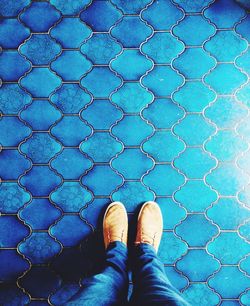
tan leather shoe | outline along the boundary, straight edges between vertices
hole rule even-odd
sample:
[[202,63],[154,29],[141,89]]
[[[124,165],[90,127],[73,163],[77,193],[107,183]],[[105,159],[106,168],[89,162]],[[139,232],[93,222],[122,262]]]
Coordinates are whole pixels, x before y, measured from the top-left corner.
[[126,210],[124,206],[121,202],[112,202],[107,208],[104,216],[103,223],[103,232],[105,249],[107,248],[110,243],[116,241],[120,241],[127,245],[128,227],[128,218]]
[[152,245],[155,249],[157,253],[159,246],[161,239],[163,228],[163,223],[162,214],[160,208],[157,203],[156,203],[152,201],[147,201],[149,202],[144,203],[140,210],[138,217],[137,226],[137,232],[136,237],[135,244],[143,243],[147,243]]

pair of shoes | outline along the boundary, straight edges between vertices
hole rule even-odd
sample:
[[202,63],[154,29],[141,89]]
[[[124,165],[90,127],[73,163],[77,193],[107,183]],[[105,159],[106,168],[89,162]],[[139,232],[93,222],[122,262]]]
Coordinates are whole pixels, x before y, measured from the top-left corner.
[[[151,244],[157,252],[159,247],[163,229],[163,223],[162,216],[160,208],[156,202],[150,201],[144,203],[140,210],[138,217],[137,226],[137,231],[136,235],[135,244],[146,243]],[[128,226],[128,219],[126,210],[124,206],[121,202],[112,202],[107,208],[104,217],[103,222],[103,226],[104,244],[106,249],[110,243],[116,241],[122,242],[127,246]]]

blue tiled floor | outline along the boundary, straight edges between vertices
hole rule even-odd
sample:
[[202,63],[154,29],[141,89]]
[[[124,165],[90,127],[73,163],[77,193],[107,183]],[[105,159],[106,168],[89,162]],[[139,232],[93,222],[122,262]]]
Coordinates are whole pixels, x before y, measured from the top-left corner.
[[103,254],[101,231],[101,220],[104,209],[111,200],[120,200],[126,205],[132,225],[138,205],[147,200],[156,200],[162,208],[164,219],[164,232],[159,253],[170,279],[183,293],[193,306],[216,306],[250,305],[250,156],[249,152],[250,130],[249,116],[250,94],[249,80],[250,66],[250,15],[233,0],[172,0],[138,0],[134,1],[116,0],[105,1],[69,0],[32,1],[28,0],[1,0],[0,13],[3,17],[0,22],[0,76],[2,80],[0,91],[0,109],[2,116],[0,123],[0,176],[2,180],[0,189],[0,305],[59,305],[77,291],[84,276],[97,270]]

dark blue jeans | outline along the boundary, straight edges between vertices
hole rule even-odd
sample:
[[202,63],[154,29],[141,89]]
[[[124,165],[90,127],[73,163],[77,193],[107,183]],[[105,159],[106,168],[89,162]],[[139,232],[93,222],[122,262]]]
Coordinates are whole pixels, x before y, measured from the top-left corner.
[[125,305],[144,306],[172,305],[177,306],[187,306],[189,305],[181,296],[178,290],[174,288],[166,276],[163,265],[157,256],[154,249],[151,245],[143,243],[134,247],[132,255],[132,267],[134,288],[129,304],[127,300],[128,290],[128,251],[126,246],[120,242],[113,242],[108,246],[106,253],[106,266],[102,273],[93,276],[87,279],[77,294],[72,297],[65,305],[72,306],[121,306]]

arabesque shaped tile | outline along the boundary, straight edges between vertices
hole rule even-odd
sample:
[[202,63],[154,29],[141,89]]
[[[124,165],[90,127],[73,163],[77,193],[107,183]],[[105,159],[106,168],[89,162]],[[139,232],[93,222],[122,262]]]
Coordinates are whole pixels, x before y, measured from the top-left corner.
[[58,24],[51,29],[50,33],[51,37],[55,38],[61,45],[64,48],[79,48],[79,47],[83,41],[89,37],[91,33],[91,30],[77,17],[69,18],[64,17]]
[[242,68],[244,72],[247,72],[245,73],[250,74],[250,63],[249,65],[250,57],[250,48],[248,48],[246,52],[242,52],[244,53],[240,56],[236,58],[235,63],[238,67]]
[[[50,28],[52,26],[58,21],[61,15],[49,2],[45,1],[40,1],[42,2],[32,2],[31,6],[30,6],[20,15],[20,19],[24,24],[30,28],[32,32],[47,32]],[[39,18],[42,16],[47,16],[43,18]]]
[[73,0],[75,1],[68,0],[64,0],[63,2],[59,0],[50,0],[51,4],[52,4],[64,15],[76,15],[92,1],[89,0]]
[[4,51],[0,53],[0,78],[4,81],[18,81],[20,77],[26,73],[31,67],[30,63],[22,56],[16,51],[12,50],[10,51]]
[[183,85],[180,89],[173,94],[174,101],[178,103],[183,107],[189,112],[202,112],[205,107],[216,98],[216,93],[203,84],[202,82],[198,81],[190,81],[190,80]]
[[183,142],[176,137],[171,131],[156,131],[154,135],[147,140],[142,146],[143,150],[153,157],[153,159],[157,162],[171,162],[180,152],[184,150],[185,146]]
[[222,163],[213,171],[206,177],[206,182],[213,188],[217,190],[220,195],[229,196],[234,196],[243,186],[247,184],[248,180],[249,180],[247,175],[237,167],[233,164]]
[[[145,57],[139,50],[133,49],[126,49],[128,50],[124,50],[122,54],[112,61],[111,64],[112,69],[116,71],[120,76],[122,76],[125,81],[139,81],[139,79],[149,71],[153,66],[153,62]],[[126,65],[123,64],[126,63]]]
[[[207,72],[214,67],[215,67],[216,63],[215,59],[212,57],[200,47],[196,48],[187,48],[184,53],[181,54],[178,58],[173,61],[173,66],[182,74],[187,78],[190,79],[198,79],[203,77]],[[199,69],[196,68],[199,67]]]
[[[206,282],[209,276],[213,274],[214,272],[220,268],[220,264],[218,260],[215,260],[212,256],[208,254],[206,250],[200,249],[192,249],[188,251],[188,252],[182,259],[178,261],[176,265],[177,269],[184,273],[188,278],[191,282]],[[200,263],[202,262],[204,268],[200,270]]]
[[[2,235],[1,234],[0,241],[0,247],[3,248],[15,248],[19,242],[23,240],[25,237],[29,235],[30,231],[28,227],[23,224],[16,216],[4,215],[0,217],[0,227]],[[13,235],[13,230],[15,233],[15,235]]]
[[79,113],[82,108],[91,101],[91,96],[82,88],[77,84],[74,84],[64,83],[50,98],[53,103],[54,104],[65,114],[75,114]]
[[199,1],[180,0],[179,0],[174,0],[174,3],[176,3],[186,11],[184,12],[191,13],[196,13],[200,12],[210,4],[211,4],[212,0],[205,0],[201,2]]
[[227,62],[234,61],[237,56],[242,52],[247,49],[248,45],[246,40],[243,40],[235,31],[229,30],[227,31],[223,30],[219,30],[221,31],[217,31],[216,35],[211,38],[205,45],[205,49],[211,53],[218,61],[223,62]]
[[33,198],[31,202],[29,204],[19,211],[19,214],[20,218],[24,220],[26,224],[27,224],[34,230],[47,230],[51,224],[53,224],[61,215],[61,214],[60,210],[53,205],[50,200],[43,198]]
[[250,221],[245,222],[242,226],[240,226],[239,230],[239,234],[245,239],[249,242],[248,243],[250,242],[250,231],[249,227]]
[[144,140],[149,136],[152,134],[153,129],[151,125],[150,125],[139,116],[125,116],[122,120],[118,122],[118,124],[112,127],[112,134],[118,137],[118,139],[122,141],[125,146],[136,146],[141,144],[143,140]]
[[121,151],[123,147],[121,143],[116,140],[109,132],[94,132],[94,134],[89,138],[85,141],[81,143],[80,148],[83,152],[87,154],[90,158],[94,160],[94,162],[108,162]]
[[74,212],[79,212],[80,209],[84,207],[91,201],[92,197],[91,193],[78,182],[64,182],[62,185],[51,194],[51,200],[65,212],[67,213]]
[[[85,10],[81,12],[80,16],[81,20],[91,27],[92,30],[96,32],[107,32],[110,30],[111,26],[115,24],[121,17],[122,15],[120,10],[117,10],[117,8],[109,2],[103,1],[93,1]],[[102,18],[98,17],[102,16]]]
[[20,289],[16,284],[12,283],[4,282],[6,283],[1,283],[0,288],[0,303],[4,305],[5,304],[15,303],[18,305],[25,305],[29,303],[31,301],[30,300],[29,296]]
[[187,116],[176,125],[174,127],[174,131],[186,144],[191,146],[202,145],[209,137],[210,136],[215,133],[216,130],[214,126],[209,123],[204,117],[202,114],[188,114]]
[[[112,161],[112,165],[118,172],[122,174],[125,179],[141,179],[141,177],[145,174],[152,168],[154,164],[152,159],[150,158],[139,149],[127,148],[129,149],[126,149],[113,160]],[[133,159],[134,163],[130,163]]]
[[95,98],[108,98],[112,91],[114,91],[121,83],[121,78],[116,75],[107,67],[94,67],[88,74],[81,79],[81,85],[83,86],[95,96]]
[[145,88],[141,86],[142,85],[138,82],[124,82],[122,86],[116,92],[112,94],[111,99],[117,105],[122,108],[125,113],[139,113],[148,103],[152,102],[153,98],[153,94]]
[[250,25],[250,17],[248,14],[240,23],[236,25],[236,32],[238,33],[244,38],[248,40],[249,43],[250,40],[250,34],[248,30]]
[[[18,254],[16,250],[1,249],[0,252],[0,263],[1,273],[0,280],[4,282],[13,281],[14,281],[19,277],[27,270],[29,269],[30,265],[28,261]],[[1,302],[1,297],[0,300]]]
[[[203,43],[213,35],[214,35],[216,30],[213,24],[209,23],[202,15],[187,15],[179,24],[173,27],[173,33],[188,46],[199,46],[203,45]],[[199,27],[199,31],[196,31],[197,27]]]
[[222,232],[213,241],[208,244],[207,248],[209,253],[213,254],[216,258],[220,260],[221,264],[238,264],[239,261],[250,252],[250,245],[243,239],[239,236],[237,232]]
[[216,133],[213,137],[206,142],[205,147],[207,151],[211,152],[213,156],[214,156],[221,161],[226,162],[235,160],[240,153],[247,150],[248,146],[248,144],[241,139],[234,131],[228,130],[221,130]]
[[26,290],[33,298],[47,299],[49,295],[57,289],[58,289],[61,283],[61,280],[59,276],[47,266],[32,266],[32,267],[20,280],[20,286]]
[[52,236],[53,236],[59,241],[66,247],[70,247],[78,245],[81,241],[89,236],[91,232],[91,230],[90,226],[85,223],[78,215],[64,215],[57,223],[50,228],[50,232]]
[[183,17],[183,12],[175,5],[170,2],[162,0],[160,0],[156,2],[152,2],[150,6],[142,13],[142,18],[148,22],[156,31],[165,31],[170,30],[175,23]]
[[20,117],[25,121],[31,126],[33,130],[49,130],[50,126],[55,123],[55,122],[61,118],[61,114],[60,111],[55,108],[49,101],[45,100],[41,100],[37,99],[39,100],[33,100],[32,104],[29,105],[21,112]]
[[176,260],[186,253],[187,249],[187,245],[179,238],[175,236],[173,232],[163,232],[161,243],[159,248],[158,255],[161,260],[164,264],[174,264]]
[[183,295],[184,298],[189,301],[192,301],[193,305],[194,306],[198,306],[202,305],[206,306],[217,305],[220,301],[219,295],[217,294],[208,287],[206,283],[192,283],[188,288],[184,290]]
[[16,48],[27,38],[29,37],[30,33],[29,29],[23,26],[22,22],[21,24],[17,19],[2,19],[0,23],[1,24],[0,31],[0,46],[5,49]]
[[77,116],[66,116],[60,121],[51,130],[51,134],[57,138],[64,146],[79,146],[79,145],[85,138],[91,134],[91,128],[82,120]]
[[2,0],[0,4],[0,13],[2,16],[9,17],[14,17],[18,15],[23,9],[25,7],[29,5],[31,1],[32,0],[21,0],[17,2],[11,2],[10,4],[9,0]]
[[141,43],[145,41],[152,33],[152,28],[150,27],[144,22],[142,20],[139,16],[124,16],[113,28],[112,26],[111,35],[114,37],[126,48],[136,48],[140,47]]
[[184,113],[183,110],[170,99],[166,98],[167,99],[155,99],[153,103],[151,103],[148,107],[143,110],[143,117],[145,118],[157,128],[171,128],[173,124],[175,124],[179,119],[183,117]]
[[67,283],[62,286],[55,292],[49,297],[50,302],[57,306],[58,305],[63,302],[64,303],[68,302],[68,300],[72,297],[78,292],[80,288],[78,283],[72,283],[74,284],[68,283]]
[[110,166],[106,165],[95,165],[88,174],[88,175],[83,177],[82,180],[82,184],[84,185],[97,196],[100,195],[104,196],[107,195],[107,196],[111,194],[111,192],[115,190],[118,186],[122,184],[123,180],[121,176],[111,169]]
[[210,170],[216,166],[216,160],[203,150],[202,148],[198,147],[189,147],[174,160],[174,165],[190,179],[202,179]]
[[157,196],[168,196],[172,195],[175,190],[181,185],[184,183],[184,176],[178,172],[170,165],[165,164],[161,165],[155,165],[155,166],[152,171],[149,172],[143,179],[143,183],[155,192],[156,192]]
[[217,200],[217,196],[216,192],[212,189],[202,180],[188,180],[185,185],[181,187],[181,189],[176,192],[174,196],[175,199],[190,212],[204,212],[213,202]]
[[81,52],[89,59],[90,59],[93,64],[109,64],[109,63],[117,54],[121,52],[122,49],[120,44],[115,41],[117,40],[110,38],[112,37],[108,34],[104,33],[94,33],[91,37],[91,38],[84,42],[81,46]]
[[91,63],[78,51],[72,50],[64,50],[60,56],[56,60],[51,63],[51,69],[55,71],[59,76],[61,76],[64,81],[76,81],[80,80],[81,77],[89,71],[91,67]]
[[20,147],[20,149],[29,159],[30,157],[33,162],[34,163],[49,163],[50,159],[60,151],[62,147],[60,143],[58,142],[47,133],[35,133],[37,132],[33,133],[31,137],[26,140]]
[[123,203],[126,203],[126,208],[128,212],[134,212],[138,206],[138,204],[141,204],[147,201],[154,200],[154,196],[153,192],[148,189],[145,185],[140,182],[134,181],[126,181],[119,189],[112,194],[112,200],[115,201],[119,201]]
[[250,159],[249,150],[248,150],[242,154],[241,155],[237,160],[236,162],[237,166],[238,166],[244,171],[248,174],[250,173],[250,169],[249,167],[250,163]]
[[20,53],[24,55],[26,57],[35,65],[48,65],[61,51],[61,46],[52,39],[49,35],[45,34],[32,34],[30,38],[20,47]]
[[[53,191],[61,182],[61,177],[60,177],[53,171],[47,166],[33,166],[26,174],[26,175],[21,177],[20,183],[34,196],[48,196],[52,190]],[[39,185],[36,183],[39,182]]]
[[[183,77],[175,71],[169,66],[155,66],[153,70],[149,72],[146,76],[144,76],[141,83],[154,93],[154,95],[158,97],[161,96],[170,96],[177,88],[179,86],[183,83]],[[171,79],[171,82],[168,81]]]
[[58,173],[62,175],[64,179],[73,179],[78,180],[87,170],[91,168],[92,164],[92,163],[89,158],[82,154],[79,149],[71,148],[64,148],[63,151],[52,160],[51,165]]
[[237,230],[238,227],[245,221],[250,218],[250,210],[241,205],[235,198],[220,198],[212,207],[208,209],[206,213],[208,217],[222,229],[225,230]]
[[8,182],[1,182],[0,187],[0,213],[10,214],[13,213],[17,213],[18,210],[25,204],[30,201],[30,197],[29,193],[19,186],[18,183]]
[[184,44],[170,33],[158,32],[153,35],[146,43],[142,45],[142,52],[147,54],[154,62],[158,64],[162,64],[171,63],[173,59],[183,51],[185,47]]
[[233,128],[238,123],[242,120],[242,118],[246,117],[248,113],[247,108],[246,108],[239,104],[233,96],[224,96],[222,97],[217,97],[216,101],[209,107],[205,109],[205,116],[214,122],[217,126],[217,127],[222,129],[225,128]]
[[248,253],[248,256],[243,259],[240,263],[240,268],[249,275],[250,273],[250,268],[249,270],[250,264],[249,266],[250,261],[250,257]]
[[[241,20],[244,16],[245,12],[237,3],[232,0],[220,0],[211,5],[205,10],[204,15],[218,27],[216,28],[233,28],[235,24]],[[217,13],[220,12],[220,14]]]
[[181,273],[177,272],[174,266],[165,266],[164,269],[167,276],[171,283],[179,290],[181,290],[186,287],[188,282],[186,277],[184,277]]
[[231,299],[237,299],[241,293],[245,291],[250,285],[250,278],[245,275],[239,270],[237,266],[223,266],[218,273],[217,273],[211,278],[210,278],[208,282],[209,286],[216,290],[216,292],[218,292],[222,298]]
[[240,298],[240,302],[245,306],[248,306],[250,298],[250,290],[248,290],[250,289],[246,290],[244,294],[242,294]]
[[237,199],[242,203],[248,208],[250,207],[250,186],[249,184],[245,186],[244,187],[244,188],[239,191],[241,192],[237,193]]
[[109,130],[112,124],[113,124],[118,120],[122,118],[122,112],[112,104],[109,100],[105,100],[101,99],[102,100],[95,99],[90,105],[81,112],[81,117],[87,121],[95,130],[101,129],[102,130]]
[[17,147],[19,143],[25,139],[25,138],[31,134],[31,129],[22,122],[16,117],[12,116],[14,117],[1,117],[0,120],[0,128],[1,132],[0,139],[0,144],[3,146],[9,147],[14,146],[12,147]]
[[148,0],[140,0],[135,2],[119,0],[111,0],[111,2],[115,5],[121,10],[122,10],[123,14],[139,14],[143,8],[144,8],[152,1]]
[[[19,151],[15,149],[16,150],[8,149],[4,149],[0,151],[0,175],[1,179],[6,180],[17,180],[19,176],[29,169],[31,165],[30,161],[26,159],[23,155],[21,155]],[[8,165],[8,167],[5,166]]]
[[249,107],[250,103],[249,94],[250,90],[250,86],[248,82],[246,85],[245,83],[243,87],[242,85],[242,88],[236,91],[236,95],[237,99],[248,107]]
[[20,110],[22,110],[25,106],[31,102],[31,97],[17,84],[2,84],[1,88],[0,105],[0,109],[1,113],[8,115],[13,114],[18,114]]
[[60,78],[48,68],[41,68],[36,67],[31,70],[25,77],[21,79],[21,85],[31,93],[33,97],[38,97],[36,98],[44,97],[48,97],[55,89],[61,85],[61,78]]
[[183,219],[186,217],[186,212],[184,208],[183,208],[171,198],[167,197],[165,198],[161,197],[157,197],[155,201],[157,202],[161,209],[162,214],[163,218],[163,228],[166,230],[173,230],[178,223]]
[[33,233],[18,246],[19,251],[23,254],[30,260],[32,264],[41,264],[48,263],[53,257],[59,253],[61,249],[61,245],[53,238],[46,232],[36,232],[34,233]]
[[178,235],[184,240],[185,240],[190,247],[205,247],[208,242],[215,236],[219,233],[218,227],[217,227],[211,223],[212,222],[205,218],[204,214],[191,214],[187,216],[187,217],[182,223],[177,226],[175,230],[177,234]]

